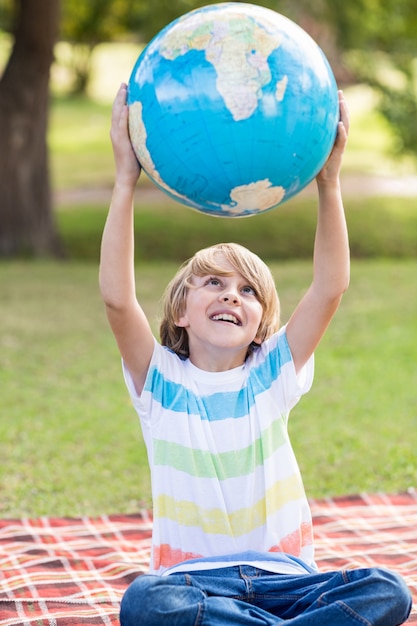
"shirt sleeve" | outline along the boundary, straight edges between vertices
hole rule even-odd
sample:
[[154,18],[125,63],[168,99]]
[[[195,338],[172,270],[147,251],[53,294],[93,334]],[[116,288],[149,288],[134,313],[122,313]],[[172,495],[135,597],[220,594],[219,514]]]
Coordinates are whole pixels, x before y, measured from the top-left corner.
[[256,380],[255,384],[257,389],[265,391],[274,401],[281,416],[287,421],[291,410],[297,404],[301,397],[310,390],[314,375],[314,355],[312,355],[301,370],[296,374],[294,362],[287,338],[285,325],[278,332],[265,341],[253,355],[253,360],[251,364],[251,377]]
[[149,388],[149,382],[158,363],[161,357],[160,357],[159,353],[162,348],[154,337],[154,345],[153,352],[149,366],[143,389],[141,394],[137,393],[131,374],[124,360],[122,358],[122,369],[125,382],[133,405],[136,411],[141,418],[141,420],[146,420],[147,412],[144,399],[146,395],[146,389]]
[[162,413],[160,401],[155,395],[156,390],[162,393],[165,381],[175,380],[178,377],[181,366],[181,360],[175,353],[163,346],[154,338],[154,348],[147,374],[141,394],[137,393],[132,377],[124,361],[122,359],[122,368],[125,382],[133,405],[141,420],[142,426],[148,426],[151,422],[155,425]]
[[[291,362],[297,386],[299,390],[300,396],[308,392],[311,388],[314,376],[314,354],[312,354],[306,363],[297,374],[295,371],[294,361],[291,353]],[[288,344],[286,332],[284,334],[286,343],[287,343],[289,352],[292,353]]]

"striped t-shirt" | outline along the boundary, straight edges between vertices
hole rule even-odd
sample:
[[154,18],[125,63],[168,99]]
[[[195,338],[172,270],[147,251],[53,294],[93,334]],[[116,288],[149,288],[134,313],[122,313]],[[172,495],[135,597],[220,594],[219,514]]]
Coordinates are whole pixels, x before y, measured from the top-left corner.
[[315,568],[314,560],[311,515],[299,470],[289,439],[287,427],[289,412],[311,385],[313,376],[313,356],[297,377],[284,329],[266,341],[238,368],[221,372],[209,372],[198,369],[189,359],[183,360],[156,341],[144,388],[140,397],[136,393],[129,373],[124,366],[125,379],[135,408],[139,416],[150,463],[154,516],[150,572],[160,574],[185,569],[216,567],[225,560],[235,562],[260,562],[259,553],[266,555],[263,569],[288,573],[292,570],[283,554],[295,557],[310,568]]

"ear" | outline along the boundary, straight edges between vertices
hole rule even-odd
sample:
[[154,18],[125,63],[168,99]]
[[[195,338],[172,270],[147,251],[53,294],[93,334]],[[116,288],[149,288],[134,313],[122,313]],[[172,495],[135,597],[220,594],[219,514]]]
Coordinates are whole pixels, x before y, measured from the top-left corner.
[[185,313],[179,317],[178,320],[175,321],[175,325],[178,327],[187,328],[189,325],[188,319],[186,314]]
[[261,345],[264,339],[263,333],[261,333],[261,329],[259,326],[257,334],[252,341],[252,343],[259,345],[257,346]]

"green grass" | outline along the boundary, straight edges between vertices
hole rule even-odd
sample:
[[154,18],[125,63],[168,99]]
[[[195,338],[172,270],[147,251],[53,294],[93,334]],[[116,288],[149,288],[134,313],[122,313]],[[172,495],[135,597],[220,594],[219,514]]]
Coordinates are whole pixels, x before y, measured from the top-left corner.
[[70,514],[84,511],[127,510],[137,507],[138,498],[149,498],[146,477],[146,460],[137,425],[124,390],[120,374],[120,362],[112,337],[108,331],[97,289],[97,269],[93,266],[38,263],[7,263],[0,266],[2,288],[0,374],[2,397],[1,441],[0,514],[4,516],[31,514]]
[[109,185],[113,178],[113,160],[109,136],[110,106],[84,98],[59,98],[54,101],[51,110],[49,141],[53,187],[57,189],[91,188]]
[[[316,198],[302,197],[293,200],[271,211],[253,218],[239,219],[213,219],[170,201],[160,203],[138,202],[136,221],[136,260],[171,260],[179,262],[192,255],[197,249],[221,241],[235,241],[246,246],[267,260],[311,258],[316,221]],[[345,201],[352,256],[357,258],[400,257],[417,257],[417,215],[415,198],[356,198],[348,197]],[[108,209],[107,205],[80,205],[75,208],[63,209],[57,212],[58,224],[69,258],[97,263],[102,232]]]
[[[134,511],[151,503],[146,456],[137,419],[122,381],[119,356],[106,322],[97,287],[97,268],[94,264],[9,262],[0,264],[1,301],[0,316],[0,385],[2,392],[2,418],[0,422],[0,516],[5,517],[28,515],[71,515]],[[317,497],[365,491],[401,491],[417,484],[417,327],[415,320],[417,305],[416,283],[417,261],[411,260],[353,262],[352,285],[316,356],[316,380],[312,390],[292,412],[291,432],[309,496]],[[295,261],[272,264],[286,319],[310,280],[311,262]],[[175,263],[145,263],[138,274],[138,290],[149,318],[157,320],[159,299],[165,284],[176,268]]]
[[300,405],[298,417],[293,421],[292,432],[308,491],[320,496],[364,491],[373,492],[379,491],[394,492],[417,486],[417,458],[415,453],[417,441],[417,292],[413,275],[416,268],[415,262],[390,262],[386,261],[353,263],[351,287],[346,295],[341,308],[317,353],[316,382],[309,397]]

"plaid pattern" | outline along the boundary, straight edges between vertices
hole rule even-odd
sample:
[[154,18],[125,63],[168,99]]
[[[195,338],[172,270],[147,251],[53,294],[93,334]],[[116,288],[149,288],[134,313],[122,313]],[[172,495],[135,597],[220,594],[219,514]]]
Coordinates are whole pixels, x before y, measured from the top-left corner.
[[[42,518],[34,520],[0,520],[0,626],[71,626],[96,625],[117,626],[120,599],[129,583],[138,575],[146,572],[149,555],[152,521],[147,511],[137,515],[116,515],[93,518]],[[366,495],[311,501],[316,539],[316,558],[320,569],[325,570],[356,567],[385,566],[402,574],[411,588],[416,604],[410,622],[417,622],[417,495],[411,492],[394,496]]]
[[401,574],[407,583],[413,595],[413,611],[407,623],[417,623],[417,492],[411,490],[403,494],[388,496],[384,494],[348,496],[311,502],[316,552],[316,561],[321,571],[375,566],[388,568]]

